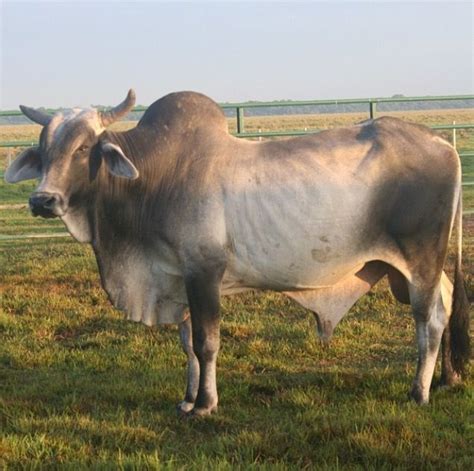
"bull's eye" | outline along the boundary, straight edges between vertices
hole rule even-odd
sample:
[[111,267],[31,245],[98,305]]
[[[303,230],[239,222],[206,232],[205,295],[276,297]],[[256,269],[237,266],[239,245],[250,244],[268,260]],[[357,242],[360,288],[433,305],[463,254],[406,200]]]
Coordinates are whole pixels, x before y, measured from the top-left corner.
[[85,145],[83,145],[79,147],[78,150],[80,152],[84,152],[88,150],[89,148],[89,146]]

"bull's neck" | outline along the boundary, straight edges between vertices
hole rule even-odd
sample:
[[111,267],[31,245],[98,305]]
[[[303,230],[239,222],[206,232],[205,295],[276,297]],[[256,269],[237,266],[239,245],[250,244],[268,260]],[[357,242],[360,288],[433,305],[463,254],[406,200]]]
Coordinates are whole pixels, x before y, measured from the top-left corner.
[[126,131],[122,132],[118,132],[106,131],[102,134],[101,139],[103,141],[107,141],[115,144],[119,146],[127,157],[133,162],[134,162],[139,151],[137,148],[137,140],[134,135],[137,134],[136,128]]
[[106,169],[104,164],[101,165],[97,186],[95,213],[95,237],[97,241],[104,240],[113,241],[118,244],[127,239],[135,240],[145,234],[144,228],[148,222],[160,212],[158,200],[162,197],[161,181],[162,177],[156,162],[157,155],[150,149],[156,148],[156,143],[149,141],[153,136],[148,135],[144,136],[140,129],[135,128],[124,132],[117,132],[105,131],[101,137],[102,142],[107,141],[119,146],[128,159],[135,165],[139,172],[139,176],[135,181],[111,175]]

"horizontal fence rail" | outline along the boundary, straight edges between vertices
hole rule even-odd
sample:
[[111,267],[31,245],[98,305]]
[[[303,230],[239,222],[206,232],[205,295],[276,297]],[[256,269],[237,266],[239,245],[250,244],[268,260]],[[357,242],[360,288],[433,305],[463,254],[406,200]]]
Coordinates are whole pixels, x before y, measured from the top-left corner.
[[[244,109],[266,109],[286,107],[301,107],[331,105],[345,105],[364,104],[368,105],[369,118],[373,119],[376,115],[376,108],[377,104],[401,103],[461,101],[472,100],[474,105],[474,95],[450,95],[448,96],[389,97],[344,99],[314,100],[286,101],[258,102],[224,103],[219,105],[222,109],[235,111],[237,132],[231,133],[237,137],[246,138],[281,137],[297,136],[314,133],[322,129],[279,131],[269,131],[245,132]],[[474,123],[467,123],[465,124],[451,124],[430,126],[435,130],[474,129]],[[0,148],[25,147],[37,144],[37,141],[1,141]],[[13,110],[11,111],[0,111],[0,117],[17,116],[24,116],[20,111]],[[148,108],[143,106],[138,106],[132,109],[130,113],[144,112]],[[59,110],[55,109],[44,109],[44,111],[52,114]],[[473,154],[469,152],[469,157]]]
[[[368,105],[369,118],[374,118],[376,113],[376,104],[401,103],[428,102],[439,102],[452,101],[450,102],[473,100],[474,107],[474,95],[450,95],[448,96],[429,96],[407,97],[390,97],[368,98],[344,99],[314,100],[286,101],[256,102],[226,103],[218,105],[224,110],[233,110],[236,114],[236,123],[237,133],[234,134],[239,137],[249,137],[244,131],[244,110],[247,109],[263,108],[300,107],[329,105],[343,105],[364,104]],[[22,111],[13,110],[9,111],[0,111],[0,117],[17,116],[23,116]],[[144,112],[148,108],[143,106],[138,106],[132,109],[130,113]],[[58,109],[42,109],[48,113],[55,113]],[[474,123],[465,125],[474,127]],[[448,130],[453,128],[444,128]]]
[[[378,104],[428,102],[451,102],[471,100],[474,108],[474,95],[451,95],[444,96],[393,97],[317,100],[258,102],[224,103],[219,106],[225,111],[232,111],[235,115],[235,126],[236,132],[231,132],[235,136],[241,138],[266,138],[300,136],[318,132],[323,129],[266,131],[245,131],[245,110],[261,109],[269,112],[257,116],[274,115],[279,113],[271,113],[270,109],[291,107],[296,108],[303,108],[311,106],[338,105],[367,105],[368,119],[376,118]],[[0,235],[0,242],[7,241],[29,239],[59,238],[70,237],[68,232],[47,232],[45,233],[13,235],[8,234]],[[453,143],[456,147],[456,131],[474,129],[474,123],[454,124],[430,125],[433,130],[453,131]],[[7,141],[0,141],[0,148],[17,148],[37,145],[38,140],[11,140]],[[21,111],[0,111],[0,117],[7,117],[24,116]],[[465,149],[458,154],[462,157],[474,157],[474,149]],[[138,106],[132,109],[130,113],[138,113],[147,111],[147,107]],[[474,181],[463,181],[463,186],[468,187],[474,186]],[[26,209],[27,205],[19,205],[11,204],[0,208],[19,206]],[[355,112],[360,114],[361,110],[341,111],[340,114]],[[58,109],[42,109],[48,113],[53,114]],[[279,115],[290,116],[298,113],[282,113]],[[417,111],[408,109],[403,110],[398,109],[386,111]],[[474,210],[467,210],[463,214],[474,214]],[[433,110],[442,110],[442,108],[433,108]],[[4,173],[0,172],[2,178]],[[323,114],[333,114],[326,112]],[[318,114],[315,110],[314,114]]]
[[222,109],[231,109],[236,111],[238,136],[244,135],[244,109],[259,108],[284,107],[303,107],[308,106],[368,104],[369,118],[375,118],[376,112],[376,105],[379,103],[401,103],[424,102],[451,101],[457,101],[474,100],[474,95],[457,95],[455,96],[446,96],[404,97],[380,98],[345,99],[333,100],[286,101],[272,102],[257,102],[243,103],[221,104]]
[[[313,134],[321,131],[325,129],[316,128],[309,130],[272,131],[237,132],[232,134],[237,137],[242,138],[280,137],[287,137]],[[33,146],[38,144],[38,140],[19,140],[17,141],[0,141],[0,148],[16,148]],[[451,130],[474,129],[474,124],[452,124],[450,125],[434,125],[429,127],[434,130]],[[474,151],[468,155],[474,155]],[[465,153],[461,154],[465,156]]]

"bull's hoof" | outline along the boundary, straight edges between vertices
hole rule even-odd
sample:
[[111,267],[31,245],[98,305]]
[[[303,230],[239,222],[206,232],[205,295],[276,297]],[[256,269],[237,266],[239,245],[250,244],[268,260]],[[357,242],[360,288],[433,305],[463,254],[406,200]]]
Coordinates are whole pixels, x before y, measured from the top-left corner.
[[460,375],[454,372],[451,372],[447,374],[442,374],[441,378],[434,384],[433,385],[433,389],[447,388],[455,386],[461,383],[462,379]]
[[426,395],[418,385],[414,385],[411,390],[409,396],[412,399],[419,405],[428,404],[429,400],[429,397],[427,393]]
[[191,419],[195,419],[208,416],[217,412],[217,406],[213,406],[215,407],[207,408],[202,408],[196,407],[191,410],[190,411],[185,413],[181,413],[180,415],[182,418]]
[[176,406],[177,411],[179,416],[189,413],[194,407],[194,403],[193,403],[183,400]]

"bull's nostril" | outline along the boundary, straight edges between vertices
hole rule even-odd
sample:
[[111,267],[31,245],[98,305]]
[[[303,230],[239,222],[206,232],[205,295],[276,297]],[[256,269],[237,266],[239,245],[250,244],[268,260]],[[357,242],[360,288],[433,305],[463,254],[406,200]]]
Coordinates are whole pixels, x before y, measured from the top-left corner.
[[61,207],[61,198],[58,194],[52,193],[41,192],[37,192],[32,194],[29,201],[31,209],[34,215],[39,215],[45,217],[54,217],[60,214],[62,210]]
[[54,207],[54,206],[57,202],[57,198],[54,196],[51,197],[43,201],[43,207],[50,209]]

